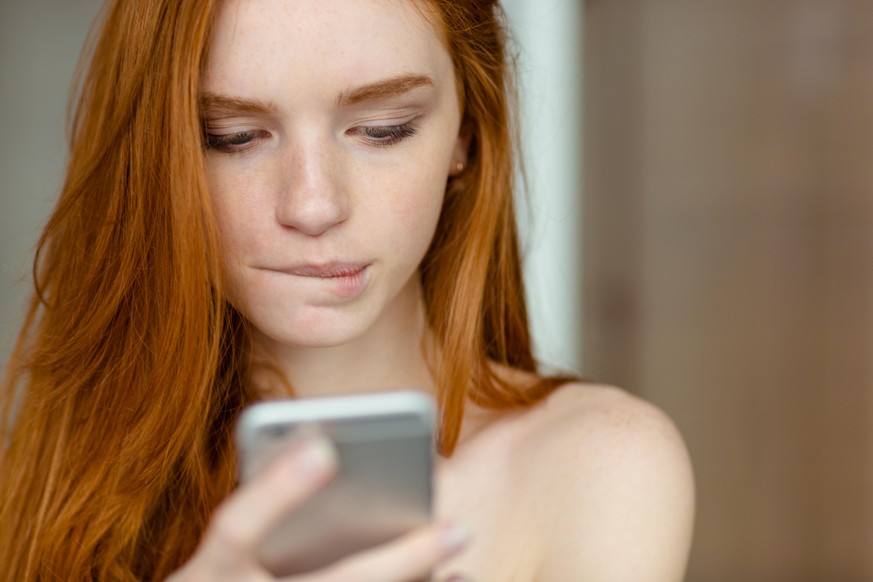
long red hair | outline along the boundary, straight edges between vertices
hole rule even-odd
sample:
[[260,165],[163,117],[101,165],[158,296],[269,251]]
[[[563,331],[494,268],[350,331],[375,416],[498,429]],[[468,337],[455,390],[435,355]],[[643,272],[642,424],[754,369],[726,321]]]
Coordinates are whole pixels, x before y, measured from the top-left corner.
[[[216,0],[112,0],[105,9],[72,121],[69,166],[61,196],[40,240],[34,267],[35,292],[3,384],[2,453],[0,468],[0,572],[10,580],[136,580],[165,578],[192,554],[216,505],[234,488],[235,461],[231,433],[238,412],[257,397],[250,385],[250,342],[243,319],[222,297],[219,244],[204,178],[198,98],[199,79],[216,6]],[[429,0],[426,4],[454,60],[466,131],[471,135],[470,157],[464,174],[450,180],[437,234],[420,270],[427,311],[437,345],[431,356],[441,409],[438,447],[447,455],[456,447],[466,401],[494,409],[531,405],[568,379],[552,377],[521,387],[496,374],[492,363],[536,373],[527,323],[513,204],[514,154],[511,69],[506,55],[506,29],[500,7],[494,0]]]

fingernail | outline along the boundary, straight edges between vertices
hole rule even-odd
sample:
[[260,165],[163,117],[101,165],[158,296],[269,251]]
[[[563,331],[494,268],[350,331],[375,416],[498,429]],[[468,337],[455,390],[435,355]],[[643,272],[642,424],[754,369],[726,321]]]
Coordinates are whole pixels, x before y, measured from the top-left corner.
[[454,524],[449,526],[443,531],[441,540],[443,548],[447,553],[453,553],[466,546],[470,539],[471,535],[470,529],[465,524]]
[[317,437],[308,440],[302,444],[302,449],[295,459],[295,467],[297,471],[305,477],[314,479],[322,477],[336,466],[337,458],[337,454],[334,446],[330,441],[322,437]]

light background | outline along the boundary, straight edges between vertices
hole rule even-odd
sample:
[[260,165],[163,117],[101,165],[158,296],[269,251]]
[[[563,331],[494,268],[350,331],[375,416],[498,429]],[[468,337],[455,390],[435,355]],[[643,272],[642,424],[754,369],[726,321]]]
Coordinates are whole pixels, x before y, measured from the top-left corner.
[[101,3],[95,0],[0,0],[0,131],[4,137],[0,142],[0,361],[5,363],[21,323],[25,304],[31,288],[30,271],[34,246],[55,201],[62,182],[65,156],[65,113],[68,90],[81,46],[91,22]]

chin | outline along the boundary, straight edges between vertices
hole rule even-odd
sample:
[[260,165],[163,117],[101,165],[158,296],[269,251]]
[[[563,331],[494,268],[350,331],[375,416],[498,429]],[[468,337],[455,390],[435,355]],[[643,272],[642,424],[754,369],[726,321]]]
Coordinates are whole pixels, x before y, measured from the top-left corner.
[[350,343],[359,337],[336,333],[332,334],[327,333],[323,334],[314,334],[306,336],[298,336],[273,339],[285,346],[308,349],[309,348],[336,348]]
[[275,325],[278,318],[261,326],[254,322],[256,328],[270,341],[289,348],[333,348],[348,344],[362,337],[369,326],[358,318],[344,317],[342,318],[318,318],[318,321],[291,321],[282,326]]

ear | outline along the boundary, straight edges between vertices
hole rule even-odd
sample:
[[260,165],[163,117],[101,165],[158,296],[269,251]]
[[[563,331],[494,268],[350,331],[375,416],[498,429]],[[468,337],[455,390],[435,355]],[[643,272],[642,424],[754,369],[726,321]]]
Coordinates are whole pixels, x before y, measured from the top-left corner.
[[453,151],[453,154],[450,160],[449,176],[455,177],[461,174],[467,166],[469,151],[473,130],[471,122],[466,118],[462,123],[459,132]]

